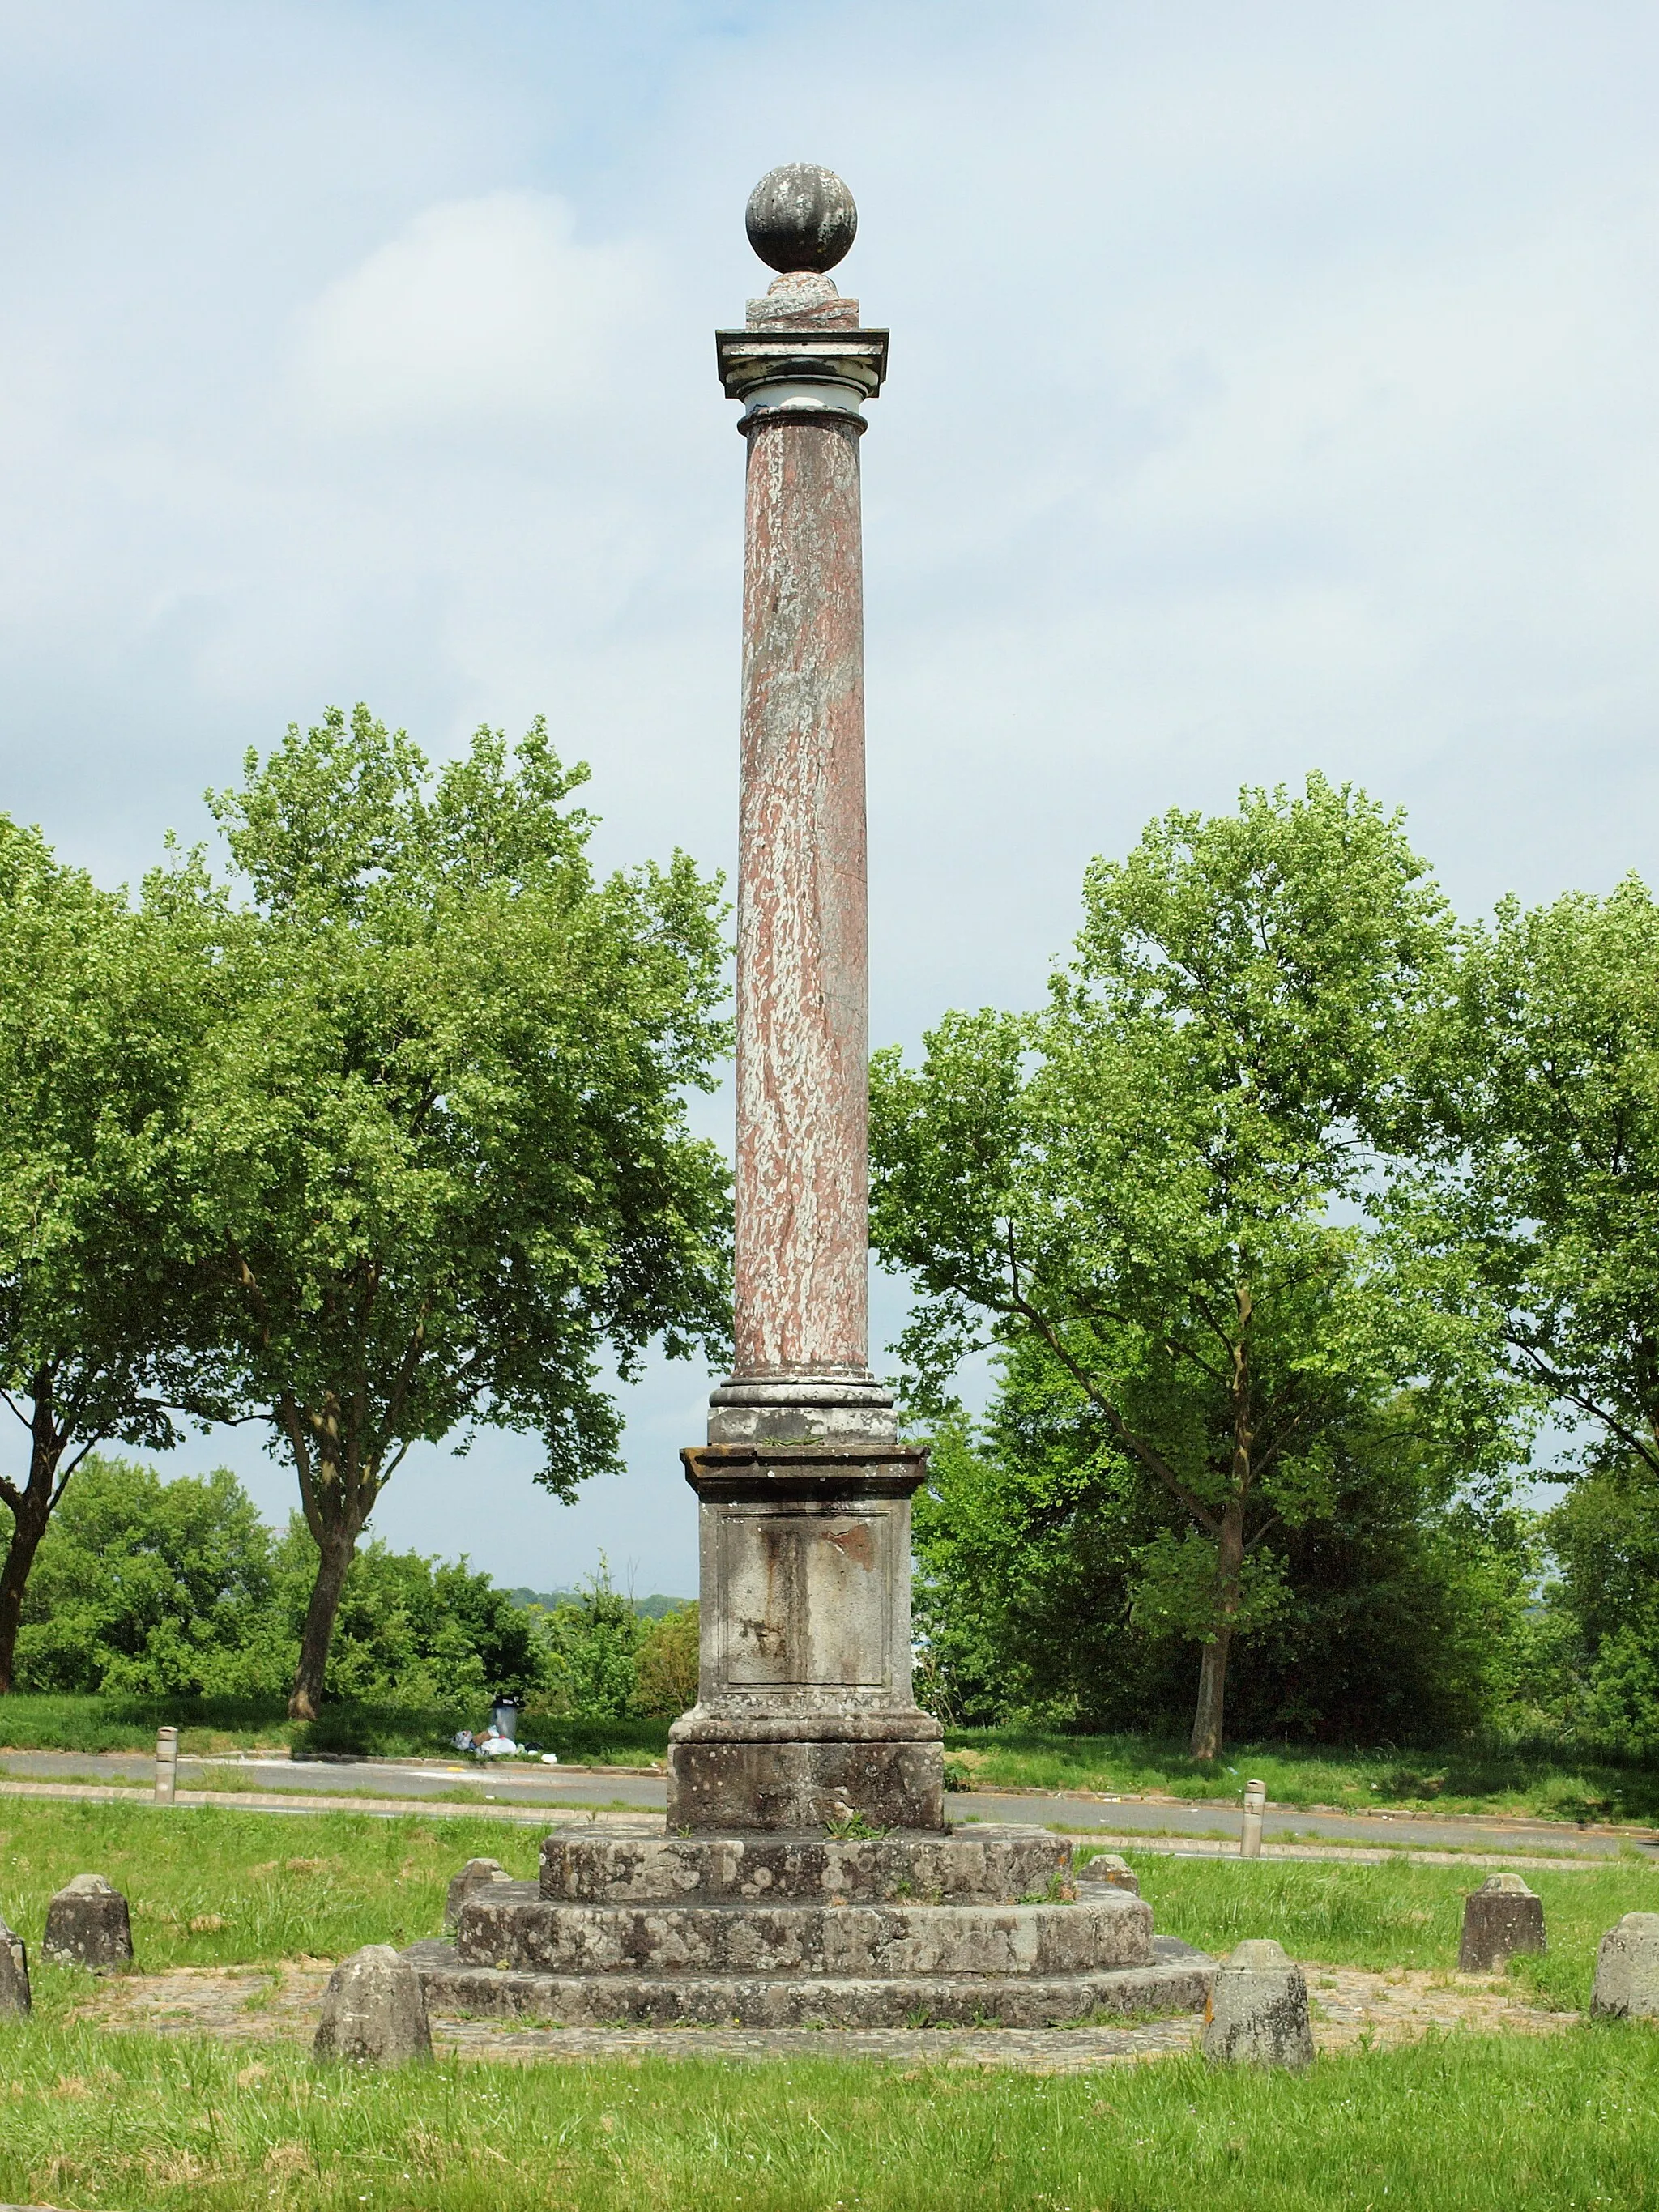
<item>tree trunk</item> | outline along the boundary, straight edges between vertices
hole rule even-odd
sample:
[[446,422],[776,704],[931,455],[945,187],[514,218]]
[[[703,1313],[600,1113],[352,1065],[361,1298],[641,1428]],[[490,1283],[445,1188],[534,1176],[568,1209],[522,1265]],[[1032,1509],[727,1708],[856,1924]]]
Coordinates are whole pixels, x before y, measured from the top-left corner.
[[352,1560],[358,1530],[332,1530],[319,1547],[319,1565],[303,1631],[298,1667],[288,1707],[289,1718],[309,1721],[316,1719],[323,1698],[325,1680],[332,1632],[346,1576]]
[[26,1487],[20,1491],[9,1483],[0,1484],[0,1492],[13,1517],[13,1533],[3,1569],[0,1571],[0,1695],[13,1692],[16,1645],[27,1583],[53,1509],[62,1493],[58,1473],[69,1438],[58,1427],[55,1416],[55,1374],[50,1366],[42,1366],[32,1378],[29,1473]]
[[1200,1672],[1196,1710],[1189,1753],[1194,1760],[1207,1761],[1218,1758],[1222,1748],[1226,1668],[1232,1632],[1229,1626],[1220,1629],[1214,1640],[1202,1646]]
[[29,1510],[34,1487],[33,1483],[13,1510],[13,1534],[0,1579],[0,1694],[10,1694],[14,1686],[15,1650],[27,1582],[47,1523],[48,1510]]
[[1202,1647],[1199,1692],[1189,1755],[1195,1760],[1211,1760],[1219,1756],[1223,1741],[1225,1680],[1229,1653],[1241,1595],[1241,1581],[1244,1554],[1245,1498],[1237,1496],[1229,1501],[1223,1513],[1218,1536],[1217,1566],[1218,1620],[1214,1638]]

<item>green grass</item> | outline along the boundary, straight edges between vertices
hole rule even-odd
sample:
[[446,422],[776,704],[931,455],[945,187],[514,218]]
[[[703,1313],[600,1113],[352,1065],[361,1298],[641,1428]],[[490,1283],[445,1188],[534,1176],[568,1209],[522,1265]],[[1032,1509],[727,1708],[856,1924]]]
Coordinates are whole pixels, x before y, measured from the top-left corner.
[[[541,1833],[537,1826],[450,1816],[439,1819],[331,1812],[276,1816],[216,1804],[166,1812],[132,1805],[0,1799],[0,1914],[36,1947],[49,1896],[75,1873],[100,1871],[130,1898],[140,1969],[156,1971],[176,1965],[269,1964],[307,1954],[334,1958],[371,1941],[402,1943],[439,1931],[447,1879],[470,1855],[495,1856],[520,1879],[533,1874]],[[1455,1868],[1183,1858],[1128,1851],[1160,1931],[1223,1953],[1245,1936],[1276,1936],[1294,1956],[1325,1963],[1451,1969],[1455,1960],[1462,1899],[1480,1872]],[[1630,1858],[1589,1869],[1528,1875],[1545,1903],[1552,1949],[1544,1960],[1517,1962],[1516,1972],[1557,2003],[1585,2003],[1595,1946],[1604,1930],[1629,1910],[1659,1910],[1659,1867]]]
[[[1136,1871],[1158,1933],[1179,1936],[1212,1953],[1224,1954],[1247,1937],[1274,1937],[1297,1959],[1381,1970],[1394,1966],[1449,1971],[1455,1966],[1464,1897],[1482,1878],[1479,1869],[1184,1858],[1130,1850],[1124,1854]],[[1544,1901],[1549,1949],[1543,1957],[1513,1961],[1511,1977],[1553,2008],[1587,2007],[1597,1944],[1604,1932],[1628,1911],[1659,1911],[1659,1866],[1631,1858],[1580,1871],[1529,1870],[1525,1879]]]
[[1273,1745],[1231,1746],[1214,1765],[1194,1762],[1181,1741],[1135,1735],[1071,1736],[1011,1728],[948,1730],[946,1751],[969,1769],[975,1786],[982,1789],[1084,1790],[1118,1795],[1158,1794],[1198,1801],[1240,1801],[1246,1778],[1262,1778],[1272,1802],[1286,1806],[1522,1815],[1572,1821],[1659,1822],[1659,1768],[1596,1764],[1565,1751],[1462,1748],[1408,1752]]
[[953,2212],[964,2205],[1034,2212],[1534,2212],[1557,2207],[1651,2208],[1659,2203],[1659,2033],[1640,2027],[1583,2028],[1540,2040],[1453,2037],[1386,2053],[1323,2059],[1303,2076],[1212,2069],[1188,2057],[1080,2076],[1043,2077],[818,2061],[732,2065],[675,2059],[519,2068],[453,2063],[386,2075],[319,2069],[293,2047],[259,2051],[70,2027],[0,2026],[0,2194],[13,2202],[201,2212],[246,2212],[248,2206],[351,2212],[364,2203],[407,2212],[531,2212],[624,2207],[640,2212]]
[[[400,1944],[440,1932],[447,1880],[471,1856],[497,1857],[519,1879],[534,1874],[540,1831],[488,1820],[335,1814],[270,1816],[216,1805],[160,1812],[123,1805],[0,1799],[0,1914],[24,1937],[35,1958],[48,1898],[76,1872],[102,1872],[130,1899],[138,1968],[267,1963],[310,1955],[335,1958],[370,1942]],[[44,1998],[54,1977],[45,1970],[37,1978]]]
[[[293,2044],[228,2045],[93,2028],[67,2016],[91,1978],[37,1965],[35,2021],[0,2024],[0,2200],[161,2212],[325,2211],[551,2212],[551,2207],[763,2212],[956,2212],[960,2206],[1043,2208],[1043,2212],[1329,2212],[1329,2208],[1659,2207],[1659,2027],[1582,2027],[1547,2039],[1453,2037],[1389,2053],[1322,2059],[1303,2078],[1214,2072],[1188,2059],[1048,2078],[836,2061],[830,2032],[821,2060],[724,2066],[696,2059],[538,2066],[450,2063],[390,2077],[318,2070]],[[435,1932],[448,1876],[468,1855],[495,1856],[520,1877],[533,1872],[538,1832],[481,1820],[325,1813],[279,1817],[217,1805],[162,1814],[128,1805],[0,1801],[0,1911],[37,1950],[47,1896],[74,1872],[104,1871],[131,1899],[140,1967],[278,1964]],[[1130,1852],[1161,1930],[1224,1951],[1243,1936],[1277,1936],[1294,1955],[1322,1963],[1449,1968],[1469,1873],[1454,1869],[1200,1860]],[[1547,1904],[1552,1952],[1514,1971],[1551,2002],[1582,2006],[1599,1935],[1626,1911],[1659,1906],[1659,1869],[1632,1859],[1581,1872],[1529,1875]]]
[[[159,1726],[177,1727],[181,1753],[200,1754],[265,1750],[387,1758],[453,1756],[453,1735],[461,1728],[477,1729],[489,1719],[487,1702],[473,1701],[430,1711],[348,1703],[328,1706],[314,1723],[290,1722],[282,1700],[13,1694],[0,1700],[0,1750],[153,1751]],[[665,1756],[668,1722],[646,1719],[599,1719],[541,1715],[531,1711],[520,1721],[520,1736],[574,1763],[637,1765],[659,1761]]]

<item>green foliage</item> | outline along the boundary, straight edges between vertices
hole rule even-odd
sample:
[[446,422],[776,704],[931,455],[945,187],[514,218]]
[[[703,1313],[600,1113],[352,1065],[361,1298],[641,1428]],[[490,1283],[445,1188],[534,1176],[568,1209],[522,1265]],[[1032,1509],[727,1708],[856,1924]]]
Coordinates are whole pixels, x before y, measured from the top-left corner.
[[0,1398],[17,1464],[0,1467],[0,1504],[9,1510],[8,1548],[0,1578],[0,1692],[9,1688],[23,1595],[44,1532],[82,1455],[103,1440],[162,1447],[178,1440],[172,1407],[216,1403],[213,1347],[191,1333],[188,1271],[180,1264],[178,1194],[154,1172],[150,1132],[173,1121],[191,1073],[205,1012],[195,967],[152,915],[131,913],[123,896],[99,891],[80,871],[58,866],[40,836],[0,817]]
[[699,1689],[699,1605],[694,1602],[658,1617],[638,1646],[633,1705],[639,1714],[672,1720],[697,1703]]
[[613,1589],[605,1562],[583,1591],[538,1618],[544,1656],[544,1685],[547,1710],[616,1719],[635,1710],[638,1656],[650,1631],[650,1623],[637,1613],[632,1601]]
[[1502,1327],[1515,1370],[1549,1394],[1559,1419],[1589,1427],[1577,1463],[1595,1467],[1637,1456],[1659,1474],[1659,908],[1633,875],[1604,900],[1577,892],[1529,912],[1511,899],[1500,904],[1492,926],[1466,933],[1456,1014],[1444,1025],[1435,1060],[1443,1127],[1435,1171],[1421,1188],[1414,1233],[1442,1254],[1448,1287],[1461,1286],[1471,1310],[1483,1297]]
[[1497,1484],[1515,1454],[1525,1400],[1497,1365],[1484,1315],[1448,1304],[1412,1240],[1372,1213],[1389,1152],[1413,1130],[1423,1031],[1452,994],[1450,918],[1399,825],[1362,796],[1311,776],[1302,798],[1247,790],[1235,817],[1173,813],[1151,825],[1127,862],[1091,865],[1076,957],[1036,1015],[951,1014],[929,1036],[920,1071],[878,1054],[872,1075],[873,1240],[886,1263],[910,1273],[921,1299],[903,1346],[915,1407],[926,1417],[947,1411],[951,1371],[970,1348],[1036,1341],[1093,1411],[1098,1437],[1158,1508],[1135,1504],[1132,1606],[1146,1632],[1181,1635],[1205,1648],[1194,1747],[1215,1753],[1229,1644],[1284,1616],[1291,1547],[1347,1509],[1406,1451],[1436,1462],[1442,1483]]
[[[120,1460],[88,1460],[65,1498],[40,1552],[20,1633],[18,1681],[21,1690],[274,1699],[291,1680],[314,1573],[314,1548],[297,1515],[282,1536],[274,1536],[230,1473],[162,1482],[152,1469]],[[329,1662],[326,1690],[333,1700],[431,1706],[477,1705],[498,1690],[526,1698],[546,1688],[550,1664],[535,1622],[483,1572],[389,1549],[378,1540],[361,1549],[348,1572]]]
[[[1115,1444],[1091,1402],[1030,1339],[1006,1355],[1001,1387],[979,1437],[955,1426],[933,1438],[929,1484],[916,1501],[917,1620],[931,1657],[927,1682],[934,1708],[955,1720],[983,1723],[1030,1715],[1082,1729],[1171,1728],[1189,1692],[1183,1642],[1193,1623],[1168,1601],[1174,1576],[1147,1571],[1194,1540]],[[1536,1550],[1524,1516],[1461,1498],[1442,1459],[1415,1443],[1410,1407],[1393,1409],[1382,1426],[1399,1441],[1389,1450],[1369,1425],[1330,1435],[1331,1510],[1280,1535],[1270,1596],[1229,1671],[1234,1729],[1244,1736],[1423,1744],[1509,1722],[1529,1650],[1525,1613]],[[1205,1590],[1202,1565],[1193,1576],[1194,1611]]]
[[1553,1704],[1569,1732],[1592,1742],[1617,1746],[1629,1756],[1659,1760],[1659,1478],[1643,1458],[1606,1463],[1581,1476],[1546,1522],[1546,1534],[1560,1576],[1547,1592],[1559,1673]]
[[163,1483],[149,1467],[95,1455],[86,1462],[60,1505],[40,1550],[27,1589],[18,1643],[17,1684],[23,1690],[173,1694],[232,1690],[241,1686],[246,1652],[268,1632],[276,1585],[270,1533],[233,1475],[225,1471]]
[[375,1502],[408,1446],[482,1422],[539,1435],[545,1455],[539,1479],[562,1498],[587,1474],[617,1465],[617,1411],[598,1379],[605,1361],[627,1379],[653,1338],[673,1357],[724,1346],[727,1178],[714,1148],[687,1133],[684,1091],[709,1085],[726,1040],[718,884],[702,882],[686,857],[597,881],[585,857],[592,818],[565,804],[586,772],[561,766],[539,722],[514,750],[487,729],[439,771],[362,708],[288,738],[264,764],[250,753],[241,788],[211,799],[252,904],[234,908],[193,862],[150,879],[146,898],[157,913],[194,915],[214,940],[215,1018],[181,1117],[156,1138],[161,1170],[189,1200],[201,1290],[240,1412],[270,1421],[273,1446],[292,1458],[319,1567],[301,1644],[295,1710],[315,1709],[342,1577]]

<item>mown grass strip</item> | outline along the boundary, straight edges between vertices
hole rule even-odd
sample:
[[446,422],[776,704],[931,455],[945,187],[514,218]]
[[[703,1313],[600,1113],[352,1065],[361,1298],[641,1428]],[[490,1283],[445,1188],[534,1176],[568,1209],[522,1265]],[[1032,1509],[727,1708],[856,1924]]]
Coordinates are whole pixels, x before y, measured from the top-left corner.
[[1385,2053],[1322,2059],[1304,2076],[1213,2070],[1194,2057],[1057,2078],[795,2060],[731,2066],[687,2059],[514,2068],[452,2062],[391,2075],[320,2070],[292,2048],[261,2053],[73,2027],[0,2028],[0,2197],[111,2207],[123,2212],[245,2212],[249,2205],[353,2212],[363,2203],[410,2212],[533,2212],[627,2206],[633,2212],[954,2212],[960,2207],[1040,2208],[1040,2212],[1512,2212],[1515,2207],[1650,2208],[1659,2200],[1659,2032],[1607,2026],[1535,2040],[1455,2036]]

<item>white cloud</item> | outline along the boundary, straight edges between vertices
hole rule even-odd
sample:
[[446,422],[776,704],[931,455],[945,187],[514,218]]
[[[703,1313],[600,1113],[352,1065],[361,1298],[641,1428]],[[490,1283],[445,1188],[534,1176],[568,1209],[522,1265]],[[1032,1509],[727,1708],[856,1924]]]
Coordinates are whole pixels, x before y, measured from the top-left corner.
[[326,290],[302,316],[296,374],[305,398],[325,423],[385,432],[564,416],[604,394],[615,373],[615,354],[642,316],[648,296],[648,257],[636,244],[586,246],[575,240],[573,211],[563,199],[537,191],[501,191],[431,207]]

